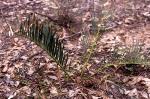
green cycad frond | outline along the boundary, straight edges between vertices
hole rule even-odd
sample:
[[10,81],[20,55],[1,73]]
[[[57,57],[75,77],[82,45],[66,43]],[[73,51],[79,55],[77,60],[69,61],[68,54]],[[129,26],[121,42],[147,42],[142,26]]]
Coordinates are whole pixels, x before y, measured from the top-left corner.
[[21,36],[24,36],[28,38],[32,41],[34,42],[45,50],[46,50],[46,51],[55,61],[61,68],[64,72],[65,70],[65,69],[67,62],[68,58],[68,54],[64,51],[64,47],[60,40],[59,39],[55,34],[56,34],[56,32],[53,26],[50,22],[45,20],[45,21],[40,23],[40,21],[36,18],[34,14],[33,15],[29,15],[29,16],[25,21],[21,23],[20,30],[19,32]]

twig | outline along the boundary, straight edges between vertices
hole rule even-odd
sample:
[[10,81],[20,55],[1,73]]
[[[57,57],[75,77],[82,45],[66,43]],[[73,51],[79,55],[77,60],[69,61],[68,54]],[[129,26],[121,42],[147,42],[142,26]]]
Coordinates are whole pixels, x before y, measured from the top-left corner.
[[81,34],[81,32],[77,32],[79,33],[76,33],[72,35],[64,37],[59,39],[60,40],[68,39],[76,35]]

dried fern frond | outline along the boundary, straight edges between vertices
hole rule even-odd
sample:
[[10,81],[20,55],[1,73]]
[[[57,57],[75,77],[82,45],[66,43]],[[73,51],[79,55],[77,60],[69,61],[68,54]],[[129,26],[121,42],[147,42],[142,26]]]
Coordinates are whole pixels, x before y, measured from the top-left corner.
[[32,15],[29,15],[27,19],[21,23],[19,31],[20,35],[30,39],[30,40],[34,42],[45,50],[48,54],[49,55],[54,59],[56,63],[60,66],[63,71],[65,71],[65,69],[67,62],[68,58],[68,54],[64,51],[64,47],[62,43],[59,39],[55,34],[56,34],[56,32],[52,24],[47,20],[43,21],[45,22],[40,22],[38,18],[36,18],[35,14],[30,14]]

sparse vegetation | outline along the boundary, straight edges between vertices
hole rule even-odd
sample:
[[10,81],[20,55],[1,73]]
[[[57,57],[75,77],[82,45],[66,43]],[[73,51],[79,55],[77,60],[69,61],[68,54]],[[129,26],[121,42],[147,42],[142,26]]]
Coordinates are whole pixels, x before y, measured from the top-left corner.
[[[16,99],[36,98],[45,99],[53,99],[57,98],[64,99],[97,99],[101,98],[106,99],[128,99],[132,98],[139,99],[149,99],[150,82],[149,75],[150,70],[149,65],[150,65],[149,54],[149,17],[149,2],[145,0],[133,1],[128,0],[124,1],[120,0],[65,0],[29,0],[21,1],[11,0],[17,3],[11,3],[8,0],[0,2],[0,6],[2,6],[0,16],[1,16],[0,21],[2,28],[0,26],[0,79],[1,83],[0,90],[0,96],[9,99],[15,98]],[[13,11],[8,8],[14,8]],[[20,28],[17,28],[19,24]]]

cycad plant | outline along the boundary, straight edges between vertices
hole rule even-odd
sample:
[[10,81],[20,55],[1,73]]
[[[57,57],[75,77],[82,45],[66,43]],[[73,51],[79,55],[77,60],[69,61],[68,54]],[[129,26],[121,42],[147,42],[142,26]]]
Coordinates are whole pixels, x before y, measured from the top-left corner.
[[35,14],[32,14],[28,16],[25,21],[21,22],[21,23],[19,31],[20,35],[30,39],[30,40],[34,42],[46,51],[50,57],[52,57],[54,60],[60,67],[65,73],[66,75],[67,73],[65,69],[67,62],[68,58],[68,54],[64,51],[64,47],[62,43],[56,35],[56,29],[55,31],[54,26],[50,21],[46,20],[42,22],[37,18],[36,18]]

